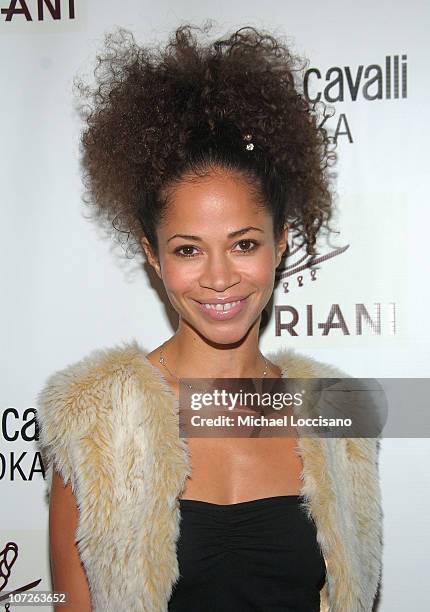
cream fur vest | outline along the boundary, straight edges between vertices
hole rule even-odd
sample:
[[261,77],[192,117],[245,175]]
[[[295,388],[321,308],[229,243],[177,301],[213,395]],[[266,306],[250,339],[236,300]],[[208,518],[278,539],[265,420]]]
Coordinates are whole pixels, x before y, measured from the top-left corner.
[[[71,483],[80,512],[76,536],[77,547],[87,574],[94,611],[166,612],[173,586],[179,577],[176,545],[180,528],[179,497],[191,472],[186,440],[179,437],[178,403],[166,381],[146,357],[147,353],[135,339],[119,346],[95,350],[79,361],[51,375],[37,399],[40,439],[49,493],[54,465],[66,483]],[[316,523],[318,541],[326,562],[327,580],[321,592],[321,612],[371,612],[381,573],[382,518],[378,472],[379,439],[299,437],[298,450],[303,462],[302,481],[307,511]],[[281,349],[266,356],[281,368],[284,376],[299,378],[328,377],[340,378],[348,375],[335,368],[299,354],[292,349]]]

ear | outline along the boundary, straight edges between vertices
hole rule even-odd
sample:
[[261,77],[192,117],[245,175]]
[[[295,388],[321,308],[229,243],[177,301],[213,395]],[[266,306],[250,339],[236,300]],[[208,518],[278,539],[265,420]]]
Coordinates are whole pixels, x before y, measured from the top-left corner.
[[162,279],[161,269],[159,261],[157,257],[154,253],[152,248],[148,240],[144,234],[140,240],[143,249],[145,253],[146,258],[149,264],[153,267],[157,274],[160,279]]
[[288,244],[288,225],[289,224],[285,223],[282,231],[276,245],[276,267],[281,263],[282,256],[287,248]]

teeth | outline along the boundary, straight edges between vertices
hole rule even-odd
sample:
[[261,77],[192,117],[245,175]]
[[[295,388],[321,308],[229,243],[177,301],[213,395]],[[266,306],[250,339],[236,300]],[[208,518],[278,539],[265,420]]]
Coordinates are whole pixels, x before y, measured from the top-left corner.
[[205,309],[211,309],[219,311],[227,311],[229,310],[237,304],[240,302],[238,301],[234,301],[236,302],[227,303],[223,305],[221,304],[204,304]]

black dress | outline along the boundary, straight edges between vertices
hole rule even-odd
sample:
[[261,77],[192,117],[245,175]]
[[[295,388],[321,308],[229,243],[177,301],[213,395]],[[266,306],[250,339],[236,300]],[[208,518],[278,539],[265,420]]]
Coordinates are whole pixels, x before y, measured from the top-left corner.
[[324,584],[326,576],[324,559],[316,539],[316,526],[300,506],[301,497],[297,495],[287,496],[276,496],[225,505],[196,500],[180,499],[181,519],[177,549],[180,577],[174,586],[168,606],[170,612],[320,612],[320,590]]

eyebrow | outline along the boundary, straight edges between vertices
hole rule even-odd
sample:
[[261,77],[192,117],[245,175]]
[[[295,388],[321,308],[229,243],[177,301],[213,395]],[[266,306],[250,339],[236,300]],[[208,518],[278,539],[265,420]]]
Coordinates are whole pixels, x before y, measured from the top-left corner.
[[[258,231],[264,233],[263,229],[252,226],[247,226],[247,227],[234,231],[228,234],[227,238],[232,238],[243,235],[252,230]],[[190,240],[201,242],[203,240],[199,236],[191,235],[180,234],[176,234],[172,236],[166,241],[168,242],[177,237],[185,239]]]

